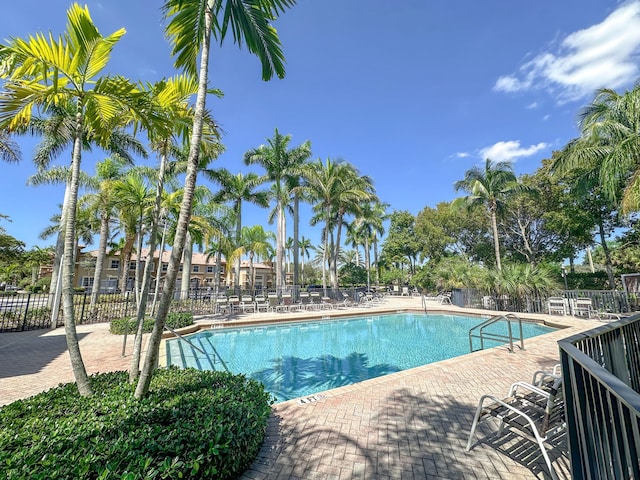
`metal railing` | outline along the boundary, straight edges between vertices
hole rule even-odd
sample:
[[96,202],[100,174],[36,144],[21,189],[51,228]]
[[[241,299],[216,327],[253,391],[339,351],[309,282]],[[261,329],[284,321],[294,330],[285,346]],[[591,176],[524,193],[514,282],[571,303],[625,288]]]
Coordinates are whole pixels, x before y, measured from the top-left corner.
[[559,341],[560,357],[564,382],[569,450],[572,478],[576,480],[589,479],[640,479],[640,316],[635,316],[593,329]]
[[[524,351],[523,333],[522,320],[516,315],[510,313],[505,315],[500,315],[494,316],[473,327],[469,331],[469,340],[470,352],[472,352],[484,349],[484,340],[503,341],[508,342],[510,352],[514,353],[514,339],[512,325],[512,321],[517,321],[519,328],[519,337],[514,338],[520,343],[519,348]],[[488,332],[484,330],[490,326],[502,321],[506,321],[508,334],[506,335],[494,332]],[[480,339],[480,349],[473,349],[473,338]]]

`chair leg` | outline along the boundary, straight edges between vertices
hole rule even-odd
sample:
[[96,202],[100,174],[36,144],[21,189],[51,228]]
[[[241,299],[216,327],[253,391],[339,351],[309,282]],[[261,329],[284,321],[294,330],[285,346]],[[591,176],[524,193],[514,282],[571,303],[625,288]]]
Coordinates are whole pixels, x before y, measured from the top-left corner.
[[469,437],[466,448],[466,452],[470,451],[473,438],[473,436],[477,427],[482,410],[482,401],[480,401],[477,408],[475,413],[474,418],[470,432]]

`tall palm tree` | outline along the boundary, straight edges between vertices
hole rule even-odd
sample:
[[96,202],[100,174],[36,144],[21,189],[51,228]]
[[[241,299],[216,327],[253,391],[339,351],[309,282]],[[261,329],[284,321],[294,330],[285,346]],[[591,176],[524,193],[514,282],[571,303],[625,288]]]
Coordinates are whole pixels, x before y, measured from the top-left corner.
[[134,115],[146,116],[144,106],[146,98],[139,93],[131,82],[121,77],[112,76],[99,77],[108,64],[113,48],[124,34],[124,29],[120,29],[106,37],[102,36],[91,19],[88,8],[73,4],[67,12],[68,23],[65,35],[56,40],[52,35],[37,34],[26,40],[14,39],[5,45],[0,45],[0,61],[6,67],[1,74],[5,81],[0,99],[0,129],[11,129],[24,128],[29,122],[33,108],[41,106],[74,104],[76,111],[76,126],[74,130],[69,201],[65,214],[65,235],[63,263],[63,305],[67,343],[76,382],[81,395],[91,395],[92,391],[79,347],[75,324],[73,300],[73,254],[78,186],[83,138],[87,125],[91,125],[96,134],[108,138],[115,127]]
[[250,165],[256,164],[262,166],[265,170],[267,179],[273,182],[273,196],[276,202],[276,222],[277,226],[276,235],[276,288],[281,290],[285,283],[284,260],[284,246],[286,238],[286,231],[285,208],[289,194],[286,181],[300,170],[300,166],[310,155],[310,142],[305,142],[298,147],[288,148],[291,141],[291,135],[281,135],[276,128],[273,138],[267,140],[267,145],[262,145],[246,152],[244,158],[245,164]]
[[[360,175],[358,170],[352,165],[343,161],[333,161],[328,158],[325,164],[318,160],[309,164],[305,167],[303,175],[306,183],[305,193],[313,204],[314,217],[311,219],[314,224],[321,221],[325,224],[322,235],[324,246],[324,254],[329,265],[332,288],[338,289],[337,261],[340,250],[341,231],[346,215],[359,213],[362,204],[375,199],[372,180],[368,177]],[[323,273],[323,286],[325,281]]]
[[467,171],[463,180],[457,182],[453,185],[457,191],[463,190],[471,194],[455,200],[453,205],[471,207],[479,204],[484,205],[490,216],[493,235],[493,239],[496,262],[496,269],[501,270],[500,248],[497,221],[498,215],[506,206],[506,197],[519,188],[512,164],[508,162],[500,162],[494,163],[490,159],[486,159],[484,168],[474,167]]
[[302,236],[299,241],[299,249],[301,261],[301,285],[305,284],[304,272],[305,262],[305,256],[308,260],[310,258],[310,254],[312,249],[312,245],[310,240]]
[[106,257],[107,245],[110,238],[110,231],[113,218],[115,211],[116,201],[114,189],[114,182],[124,174],[125,162],[117,156],[112,158],[107,158],[96,165],[96,174],[94,178],[97,183],[97,192],[89,194],[85,197],[86,200],[95,211],[100,221],[99,242],[98,250],[96,260],[90,306],[94,307],[97,302],[100,291],[100,283],[102,275],[103,265]]
[[[33,160],[39,172],[30,179],[31,184],[49,183],[64,180],[56,172],[59,168],[50,168],[51,162],[73,145],[74,133],[76,126],[76,107],[72,102],[60,105],[50,105],[45,112],[46,116],[42,117],[36,116],[31,118],[28,124],[17,131],[22,134],[30,134],[41,138],[34,151]],[[129,131],[121,128],[113,130],[107,138],[95,134],[88,124],[82,137],[83,150],[90,151],[94,145],[98,145],[109,154],[122,160],[129,165],[134,165],[134,155],[139,157],[146,158],[147,154],[141,142],[134,137]],[[53,264],[52,279],[61,279],[61,265],[64,247],[64,228],[58,232],[56,240],[56,252]],[[55,281],[54,293],[50,298],[52,309],[52,326],[56,325],[59,304],[61,296],[61,289],[58,281]],[[63,205],[63,217],[66,209],[70,186],[69,179],[64,178],[65,186],[65,193]],[[88,183],[83,181],[83,174],[81,173],[80,186],[91,186],[90,176]],[[36,178],[40,178],[40,183],[36,183]]]
[[[169,308],[187,233],[198,169],[208,82],[209,48],[212,33],[222,43],[230,26],[233,33],[235,42],[241,45],[246,42],[248,49],[260,58],[263,68],[263,79],[268,80],[276,73],[280,77],[284,76],[284,64],[278,35],[269,22],[287,7],[295,4],[295,0],[254,0],[246,2],[186,0],[167,0],[163,6],[165,17],[169,19],[166,32],[173,46],[172,54],[176,56],[176,67],[184,69],[194,77],[197,71],[199,87],[195,103],[187,170],[184,187],[184,195],[166,278],[156,320],[149,343],[148,352],[135,393],[135,398],[141,398],[147,393],[157,361],[161,338]],[[199,69],[197,63],[198,54],[200,58]]]
[[[264,208],[268,208],[269,196],[268,190],[256,190],[264,182],[263,178],[252,172],[247,174],[239,173],[235,175],[223,168],[218,170],[212,170],[208,171],[207,176],[221,185],[221,190],[214,195],[214,202],[231,202],[236,218],[235,240],[236,245],[240,245],[241,241],[242,223],[242,208],[243,202],[248,202]],[[236,268],[235,278],[239,281],[240,269],[240,259],[238,258],[235,268]]]

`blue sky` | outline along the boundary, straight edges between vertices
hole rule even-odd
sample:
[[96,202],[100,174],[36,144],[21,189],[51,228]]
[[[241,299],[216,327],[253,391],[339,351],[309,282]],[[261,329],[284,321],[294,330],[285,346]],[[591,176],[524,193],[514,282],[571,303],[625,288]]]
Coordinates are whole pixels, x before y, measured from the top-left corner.
[[[446,1],[402,0],[301,0],[275,22],[283,45],[287,72],[285,79],[262,82],[259,60],[228,41],[223,48],[213,47],[210,68],[210,85],[224,91],[224,99],[210,98],[207,105],[224,130],[225,153],[213,164],[237,173],[250,171],[241,161],[245,152],[266,142],[277,128],[283,134],[292,134],[292,146],[310,139],[314,159],[345,159],[374,180],[379,197],[394,210],[406,210],[416,215],[422,208],[455,198],[454,182],[461,179],[467,169],[488,159],[514,162],[517,174],[534,172],[542,161],[577,135],[577,114],[600,86],[625,91],[637,81],[640,49],[640,1],[626,2],[577,0],[522,2],[454,0]],[[155,81],[175,74],[161,19],[160,2],[133,0],[86,1],[95,23],[104,36],[123,26],[128,32],[115,48],[109,70],[134,80]],[[62,201],[63,187],[26,187],[26,179],[35,172],[31,159],[35,139],[18,138],[24,156],[20,164],[0,164],[0,212],[13,220],[1,223],[10,234],[24,241],[29,247],[54,243],[37,238]],[[56,35],[64,31],[69,2],[22,0],[5,7],[0,18],[0,39],[50,31]],[[246,207],[243,224],[267,224],[267,211]],[[97,150],[83,155],[83,169],[91,173],[105,154]],[[303,211],[302,234],[317,244],[320,230],[308,227],[309,210]],[[69,164],[68,154],[58,159],[56,164]]]

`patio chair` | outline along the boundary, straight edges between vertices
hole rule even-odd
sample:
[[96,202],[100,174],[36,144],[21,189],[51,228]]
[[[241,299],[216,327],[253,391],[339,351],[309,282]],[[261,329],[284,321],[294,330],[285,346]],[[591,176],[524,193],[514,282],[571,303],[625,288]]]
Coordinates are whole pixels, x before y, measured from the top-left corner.
[[564,414],[564,403],[561,377],[550,374],[545,374],[537,386],[523,382],[517,382],[513,384],[505,398],[499,398],[492,395],[483,395],[480,399],[474,417],[467,444],[466,451],[471,449],[474,434],[479,423],[494,417],[498,422],[498,436],[502,434],[505,428],[536,443],[540,449],[551,477],[555,480],[557,476],[553,468],[545,443],[566,430],[566,424]]
[[256,313],[256,305],[251,296],[249,295],[241,295],[239,304],[238,309],[245,313]]
[[299,308],[293,301],[290,293],[282,293],[282,299],[281,303],[277,305],[275,311],[278,312],[292,312]]
[[272,311],[276,311],[277,307],[280,305],[280,299],[276,292],[272,292],[267,294],[267,299],[269,303],[269,309]]
[[237,295],[233,295],[229,296],[229,303],[230,313],[233,313],[240,310],[240,297]]
[[255,297],[255,301],[256,311],[259,312],[268,312],[270,309],[270,303],[267,298],[263,295],[258,295]]
[[568,303],[566,298],[560,297],[550,297],[547,302],[548,313],[551,315],[554,314],[566,315],[568,312]]
[[313,304],[311,297],[309,292],[305,291],[301,291],[299,295],[299,304],[298,304],[300,309],[309,310],[316,309],[316,305]]
[[590,319],[593,313],[593,306],[591,298],[578,298],[576,299],[572,299],[571,309],[574,316],[583,316]]
[[215,302],[215,313],[220,313],[220,314],[229,312],[230,308],[228,299],[226,295],[220,295],[216,297]]

